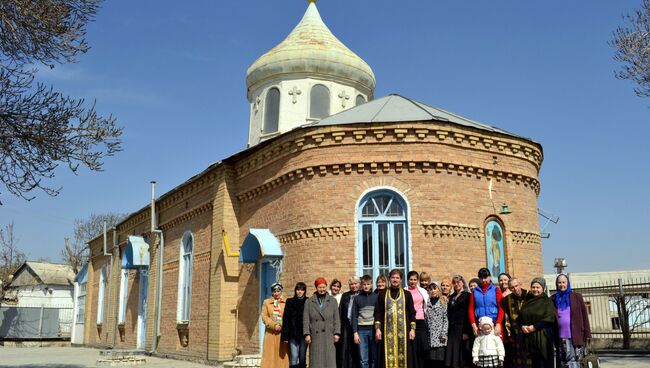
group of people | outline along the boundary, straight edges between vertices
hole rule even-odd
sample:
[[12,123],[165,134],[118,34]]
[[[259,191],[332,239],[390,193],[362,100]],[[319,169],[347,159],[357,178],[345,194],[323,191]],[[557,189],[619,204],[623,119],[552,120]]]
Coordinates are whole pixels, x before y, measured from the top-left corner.
[[579,368],[581,355],[591,335],[587,312],[582,296],[572,290],[567,275],[561,274],[556,277],[556,294],[548,297],[544,278],[533,278],[529,290],[524,289],[517,278],[504,273],[498,275],[498,285],[492,282],[492,276],[487,268],[481,268],[476,278],[467,283],[460,274],[435,283],[427,273],[410,272],[406,275],[407,287],[403,287],[404,274],[400,269],[392,270],[388,277],[381,275],[374,282],[370,276],[353,277],[348,280],[349,291],[342,293],[342,283],[334,278],[329,285],[322,276],[314,281],[316,292],[311,296],[306,295],[307,285],[301,281],[295,285],[294,296],[285,301],[282,296],[283,286],[277,282],[271,286],[272,296],[263,303],[262,317],[265,328],[262,368],[305,368],[309,348],[309,368],[355,368],[500,367],[554,367],[556,361],[562,367]]

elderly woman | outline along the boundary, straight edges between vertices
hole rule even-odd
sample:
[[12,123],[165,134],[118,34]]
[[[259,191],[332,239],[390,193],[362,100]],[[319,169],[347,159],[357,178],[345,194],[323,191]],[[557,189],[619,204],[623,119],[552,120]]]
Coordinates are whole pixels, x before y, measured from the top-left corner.
[[428,287],[429,295],[429,299],[427,305],[426,319],[429,336],[429,344],[430,348],[426,357],[427,363],[426,367],[444,367],[445,355],[445,348],[447,344],[448,332],[448,320],[447,307],[448,303],[446,299],[441,298],[441,292],[437,283],[431,282]]
[[521,311],[521,329],[524,335],[524,343],[532,361],[532,368],[554,368],[553,341],[554,334],[553,329],[556,322],[555,311],[552,302],[545,293],[546,285],[544,278],[535,278],[531,283],[530,290],[523,304]]
[[285,308],[285,302],[282,297],[282,292],[283,286],[279,283],[274,283],[271,287],[271,297],[265,300],[262,307],[262,320],[265,327],[263,353],[261,364],[261,368],[281,368],[289,366],[288,345],[282,340],[281,335],[283,324],[283,316]]
[[584,346],[591,337],[591,333],[587,310],[582,295],[572,290],[568,277],[564,274],[559,274],[556,279],[556,294],[551,297],[557,312],[558,325],[560,342],[559,347],[559,359],[563,367],[574,368],[579,368]]
[[509,284],[510,278],[511,280],[511,275],[507,273],[503,273],[499,274],[497,279],[499,288],[501,291],[504,298],[510,294]]
[[506,351],[505,362],[505,367],[514,368],[525,368],[530,367],[531,363],[527,352],[524,346],[524,335],[521,326],[521,311],[523,304],[527,297],[528,291],[522,288],[519,280],[515,276],[509,280],[509,286],[511,293],[502,299],[503,308],[508,322],[506,326],[504,343]]
[[473,332],[468,317],[468,311],[470,295],[469,291],[464,279],[461,275],[457,275],[452,278],[453,293],[450,295],[447,308],[449,325],[448,334],[448,339],[445,357],[445,366],[453,368],[461,368],[470,362],[470,345]]
[[314,284],[316,288],[316,292],[306,301],[303,314],[303,332],[306,342],[309,346],[309,368],[335,368],[337,365],[335,343],[340,339],[340,326],[339,313],[336,300],[327,293],[327,281],[323,278],[317,278]]

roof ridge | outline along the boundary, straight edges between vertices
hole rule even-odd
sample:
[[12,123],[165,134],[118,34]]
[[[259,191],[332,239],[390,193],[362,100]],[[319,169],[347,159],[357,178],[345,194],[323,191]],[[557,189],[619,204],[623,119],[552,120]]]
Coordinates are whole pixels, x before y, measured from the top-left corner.
[[[385,102],[383,104],[378,110],[376,114],[374,114],[370,120],[370,122],[374,122],[375,118],[381,113],[388,103],[393,96],[392,94],[387,97]],[[379,99],[373,101],[380,101],[381,99],[381,98]]]

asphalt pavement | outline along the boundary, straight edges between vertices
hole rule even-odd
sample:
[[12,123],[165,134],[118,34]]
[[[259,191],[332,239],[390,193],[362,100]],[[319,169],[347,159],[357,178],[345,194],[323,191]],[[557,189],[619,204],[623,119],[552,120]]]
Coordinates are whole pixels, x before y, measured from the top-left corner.
[[[79,368],[96,367],[97,360],[101,358],[97,349],[76,347],[32,347],[28,348],[0,347],[0,368],[9,367],[32,368],[42,367],[55,368]],[[601,366],[607,368],[650,368],[650,354],[601,354]],[[213,366],[190,362],[146,356],[146,364],[136,367],[159,367],[190,368],[213,367]]]

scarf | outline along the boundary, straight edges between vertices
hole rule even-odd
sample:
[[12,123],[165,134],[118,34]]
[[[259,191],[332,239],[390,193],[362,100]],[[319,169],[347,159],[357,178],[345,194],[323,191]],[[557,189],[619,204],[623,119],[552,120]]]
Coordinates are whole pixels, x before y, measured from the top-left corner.
[[567,289],[564,291],[558,291],[555,295],[555,302],[559,310],[565,310],[570,307],[570,294],[572,291],[570,282],[568,277],[564,274],[559,274],[556,279],[556,284],[557,286],[557,281],[560,276],[564,276],[567,280]]
[[385,368],[392,368],[407,367],[407,348],[408,340],[407,335],[406,304],[403,288],[396,289],[396,297],[391,296],[394,290],[392,288],[386,291],[384,303],[385,303],[384,321],[385,323],[384,336],[384,346],[386,357]]
[[[551,301],[545,293],[538,296],[534,296],[529,292],[523,304],[521,311],[521,325],[535,325],[542,321],[550,323],[555,323],[555,310]],[[547,356],[548,344],[552,344],[552,333],[546,329],[542,329],[525,335],[525,343],[529,352],[540,354],[545,359],[553,358]]]
[[282,325],[282,311],[280,307],[280,303],[283,301],[281,296],[280,298],[276,299],[274,299],[273,304],[273,310],[272,314],[273,318],[278,324]]

